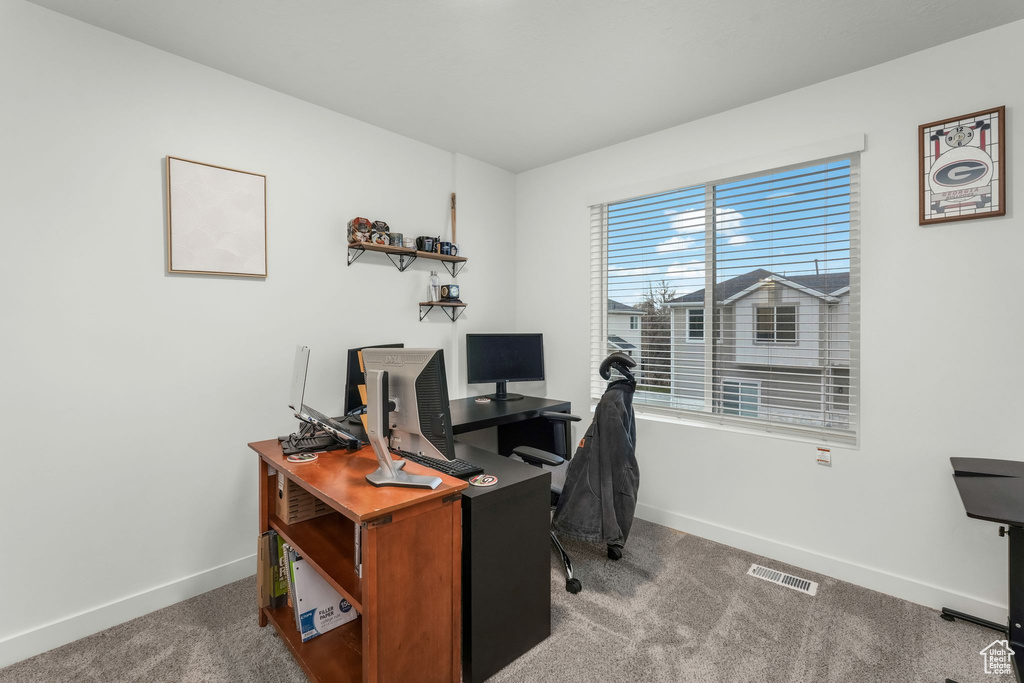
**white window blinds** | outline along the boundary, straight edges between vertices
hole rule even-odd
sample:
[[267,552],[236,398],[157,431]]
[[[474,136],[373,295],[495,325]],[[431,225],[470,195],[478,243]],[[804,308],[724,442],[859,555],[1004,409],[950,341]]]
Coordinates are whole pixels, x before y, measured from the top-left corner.
[[853,155],[699,185],[592,207],[592,396],[596,401],[605,388],[595,369],[610,351],[625,350],[638,362],[638,389],[634,401],[639,409],[842,443],[856,442],[858,374],[859,286],[858,220],[859,156]]

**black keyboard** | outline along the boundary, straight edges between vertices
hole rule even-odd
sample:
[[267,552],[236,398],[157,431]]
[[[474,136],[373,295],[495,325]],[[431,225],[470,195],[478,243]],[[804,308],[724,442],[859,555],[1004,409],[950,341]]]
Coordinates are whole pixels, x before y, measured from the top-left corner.
[[404,451],[396,451],[402,458],[457,478],[466,479],[470,477],[484,472],[483,468],[475,464],[459,460],[441,460]]
[[307,405],[303,405],[303,410],[310,416],[337,429],[341,429],[341,425],[339,424],[333,419],[316,410],[311,408]]

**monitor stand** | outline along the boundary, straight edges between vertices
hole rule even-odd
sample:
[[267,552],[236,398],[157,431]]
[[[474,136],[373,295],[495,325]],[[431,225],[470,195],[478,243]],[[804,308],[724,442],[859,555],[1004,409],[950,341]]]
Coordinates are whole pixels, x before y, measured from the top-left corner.
[[369,402],[367,407],[368,423],[367,435],[378,461],[379,468],[366,476],[366,480],[374,486],[387,486],[436,489],[442,482],[441,477],[409,474],[404,471],[406,460],[393,461],[390,454],[390,446],[387,439],[389,432],[386,419],[389,411],[385,406],[394,407],[389,398],[387,371],[368,370],[366,374],[368,397]]
[[495,401],[509,401],[520,400],[524,398],[524,396],[520,394],[510,393],[507,392],[507,381],[500,381],[496,383],[496,393],[485,395]]

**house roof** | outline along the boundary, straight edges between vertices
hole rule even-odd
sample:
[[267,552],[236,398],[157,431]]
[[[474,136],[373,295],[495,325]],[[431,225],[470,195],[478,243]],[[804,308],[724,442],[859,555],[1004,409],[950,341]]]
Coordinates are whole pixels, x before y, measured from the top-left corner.
[[[849,272],[807,275],[783,276],[764,269],[757,269],[718,283],[716,287],[716,296],[719,302],[725,302],[769,279],[811,290],[818,296],[831,296],[849,286]],[[705,290],[701,289],[672,299],[669,304],[703,303]]]
[[979,654],[986,654],[988,650],[993,649],[998,651],[1002,650],[1010,654],[1015,654],[1015,652],[1011,649],[1007,640],[996,640],[988,646],[983,649]]
[[608,341],[616,346],[620,349],[624,350],[631,349],[636,349],[637,347],[631,343],[626,341],[622,338],[618,336],[613,335],[609,335]]
[[613,313],[630,313],[642,315],[643,311],[631,306],[626,305],[611,299],[608,299],[608,312]]

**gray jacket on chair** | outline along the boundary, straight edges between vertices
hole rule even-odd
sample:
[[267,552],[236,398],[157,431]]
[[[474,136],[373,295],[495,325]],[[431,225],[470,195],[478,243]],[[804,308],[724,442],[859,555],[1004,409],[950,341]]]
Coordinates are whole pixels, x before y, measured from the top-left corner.
[[553,519],[554,528],[564,536],[622,547],[627,539],[634,515],[639,484],[639,470],[635,455],[636,430],[632,404],[635,382],[620,380],[610,384],[598,404],[593,421],[569,465],[565,484],[560,494]]

